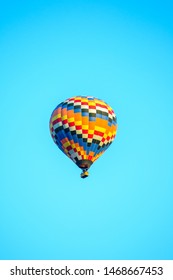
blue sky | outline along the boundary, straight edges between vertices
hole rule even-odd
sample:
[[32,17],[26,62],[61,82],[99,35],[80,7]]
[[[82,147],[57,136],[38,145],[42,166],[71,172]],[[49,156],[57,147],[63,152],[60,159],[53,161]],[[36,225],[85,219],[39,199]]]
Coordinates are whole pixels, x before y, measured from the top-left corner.
[[[172,130],[173,112],[173,21],[172,17],[173,7],[170,1],[144,1],[101,1],[0,1],[0,73],[1,77],[0,90],[0,118],[1,124],[0,153],[0,259],[173,259],[173,175],[172,171],[173,161],[173,134]],[[90,169],[90,177],[84,180],[80,179],[80,170],[54,145],[49,132],[49,118],[54,108],[62,101],[71,96],[87,94],[104,100],[111,105],[117,115],[118,123],[118,131],[116,139],[110,148]]]

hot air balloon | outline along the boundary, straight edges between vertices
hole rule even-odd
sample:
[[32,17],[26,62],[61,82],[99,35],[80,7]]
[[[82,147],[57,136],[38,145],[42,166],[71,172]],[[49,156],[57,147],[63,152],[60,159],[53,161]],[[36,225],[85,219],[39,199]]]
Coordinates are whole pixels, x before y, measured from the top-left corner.
[[101,156],[112,143],[116,135],[117,129],[117,122],[115,114],[112,108],[108,104],[101,100],[94,97],[86,96],[76,96],[67,99],[56,107],[52,113],[49,124],[50,128],[50,132],[53,139],[55,143],[62,152],[67,156],[83,171],[81,174],[81,178],[85,178],[89,176],[88,170],[93,163]]

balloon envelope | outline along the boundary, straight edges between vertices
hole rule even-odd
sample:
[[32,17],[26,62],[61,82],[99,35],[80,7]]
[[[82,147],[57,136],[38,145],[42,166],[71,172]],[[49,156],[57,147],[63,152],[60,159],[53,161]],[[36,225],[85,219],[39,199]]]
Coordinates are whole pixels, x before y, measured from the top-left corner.
[[[51,116],[50,121],[50,129],[51,135],[54,141],[62,152],[72,160],[77,166],[85,171],[88,170],[92,163],[98,159],[112,143],[116,135],[117,129],[117,122],[115,114],[112,108],[108,104],[101,100],[94,97],[84,96],[75,96],[77,97],[72,97],[59,104],[54,110]],[[85,174],[85,178],[89,175]]]

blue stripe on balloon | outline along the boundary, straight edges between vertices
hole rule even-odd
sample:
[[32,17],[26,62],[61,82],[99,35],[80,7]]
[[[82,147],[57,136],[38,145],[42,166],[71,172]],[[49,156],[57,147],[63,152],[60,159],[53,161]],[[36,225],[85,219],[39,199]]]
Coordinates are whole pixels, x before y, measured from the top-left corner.
[[73,110],[74,106],[73,104],[68,104],[68,110]]
[[74,134],[73,136],[72,134],[72,138],[74,142],[74,143],[78,143],[79,141],[79,140],[76,134]]
[[98,113],[96,114],[96,118],[102,118],[102,114]]
[[87,150],[87,142],[84,142],[83,140],[83,145],[82,145],[85,151]]
[[107,120],[108,120],[108,116],[102,115],[102,119]]
[[64,136],[61,131],[61,130],[57,133],[56,134],[57,138],[61,141],[63,138],[64,140]]
[[82,116],[88,116],[90,114],[87,112],[82,112]]
[[97,149],[99,145],[100,144],[96,144],[95,142],[94,152],[93,150],[94,154],[95,157],[98,153],[98,149]]
[[78,138],[79,145],[82,146],[83,146],[83,139],[82,138]]
[[91,116],[93,117],[89,116],[89,121],[95,121],[96,119],[96,117]]
[[73,140],[73,138],[69,130],[68,132],[66,132],[67,137],[69,140]]
[[96,148],[96,146],[99,144],[93,143],[92,144],[90,148],[91,151],[94,152],[95,152]]
[[74,113],[80,113],[81,111],[81,109],[79,108],[75,108],[74,106]]

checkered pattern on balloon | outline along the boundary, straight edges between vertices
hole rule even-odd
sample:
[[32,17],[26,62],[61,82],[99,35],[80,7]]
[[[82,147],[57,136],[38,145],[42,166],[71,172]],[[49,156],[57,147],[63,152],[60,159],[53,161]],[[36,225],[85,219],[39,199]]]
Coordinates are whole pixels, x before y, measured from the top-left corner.
[[85,96],[76,96],[68,99],[58,105],[54,110],[51,116],[50,121],[50,129],[51,135],[54,141],[62,152],[67,156],[80,168],[85,172],[89,169],[93,162],[95,162],[106,150],[110,146],[114,139],[116,135],[117,129],[117,123],[116,116],[112,108],[108,104],[101,100],[93,97]]

